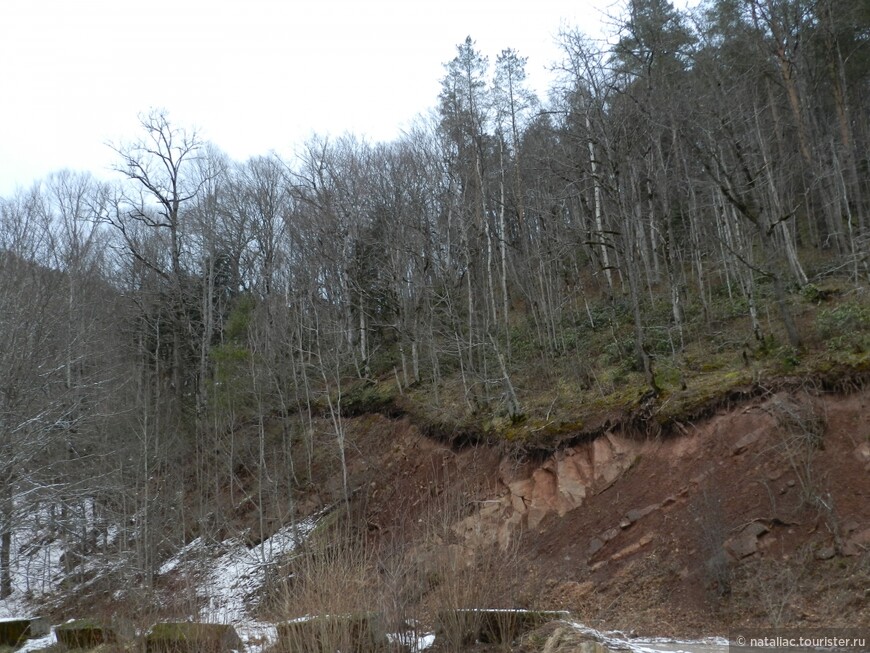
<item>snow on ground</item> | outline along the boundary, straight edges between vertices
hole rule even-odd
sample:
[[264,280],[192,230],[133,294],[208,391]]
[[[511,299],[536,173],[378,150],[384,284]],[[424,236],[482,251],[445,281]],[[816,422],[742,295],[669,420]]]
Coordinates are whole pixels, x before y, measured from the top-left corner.
[[596,630],[578,622],[569,621],[570,625],[579,631],[602,643],[606,647],[615,650],[630,651],[634,653],[727,653],[729,646],[728,640],[721,637],[714,637],[697,640],[682,640],[663,638],[655,638],[633,637],[619,631],[605,632]]
[[435,634],[429,633],[421,635],[417,635],[413,633],[397,633],[395,634],[388,634],[387,637],[391,644],[396,644],[412,653],[417,653],[425,650],[431,647],[435,641]]
[[45,649],[52,646],[57,643],[57,641],[53,629],[50,633],[44,636],[37,638],[26,640],[20,648],[16,649],[15,653],[29,653]]
[[265,581],[266,570],[278,557],[293,551],[305,538],[315,526],[315,520],[307,520],[283,528],[253,548],[248,548],[240,539],[231,539],[222,543],[223,553],[218,557],[208,562],[209,569],[199,584],[197,594],[207,602],[199,618],[215,622],[239,624],[248,620],[248,599],[260,589]]
[[30,609],[27,605],[22,596],[13,592],[11,596],[0,601],[0,621],[5,619],[20,618],[24,615],[30,615]]
[[[216,547],[197,537],[160,566],[158,575],[183,574],[196,582],[196,593],[203,605],[197,618],[202,621],[232,624],[250,653],[260,653],[276,642],[277,634],[275,625],[258,621],[249,612],[252,600],[266,581],[266,569],[281,556],[292,552],[315,527],[317,519],[313,518],[283,528],[256,546],[249,548],[240,538],[228,539]],[[15,553],[12,560],[13,594],[0,602],[0,618],[13,618],[31,614],[40,597],[54,589],[62,578],[60,559],[64,551],[60,542],[50,536],[51,515],[46,511],[39,511],[29,516],[25,524],[14,532],[12,549]],[[574,621],[567,621],[571,626],[612,649],[637,653],[726,653],[729,641],[721,638],[687,641],[659,638],[633,637],[620,632],[601,632]],[[434,644],[434,635],[429,633],[419,637],[410,633],[390,634],[391,641],[404,643],[411,651],[424,651]],[[48,635],[27,641],[17,653],[27,653],[48,647],[56,642],[53,632]]]
[[197,578],[196,593],[203,603],[198,619],[202,621],[231,624],[252,653],[262,650],[274,642],[277,637],[275,625],[258,622],[248,613],[251,599],[266,581],[266,569],[281,556],[293,551],[313,529],[316,523],[314,518],[284,527],[258,545],[250,548],[239,538],[223,541],[215,552],[200,538],[195,539],[160,566],[159,574],[186,573]]
[[10,573],[12,584],[12,595],[0,601],[0,616],[13,618],[31,614],[33,605],[37,603],[39,597],[55,589],[60,579],[62,568],[61,559],[65,549],[55,534],[55,519],[48,504],[38,509],[21,515],[16,521],[16,527],[12,533],[10,564]]

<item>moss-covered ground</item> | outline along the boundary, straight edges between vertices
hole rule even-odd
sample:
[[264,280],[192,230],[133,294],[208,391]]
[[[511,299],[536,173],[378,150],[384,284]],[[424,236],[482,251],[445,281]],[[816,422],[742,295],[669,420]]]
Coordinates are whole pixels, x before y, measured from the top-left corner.
[[511,414],[496,363],[488,360],[487,374],[464,374],[453,364],[439,370],[437,383],[425,380],[406,388],[400,388],[397,373],[385,373],[377,380],[347,382],[342,409],[348,416],[366,413],[407,414],[428,434],[452,442],[484,441],[522,447],[549,449],[615,428],[632,434],[667,435],[725,405],[781,387],[808,384],[833,389],[847,389],[850,384],[862,384],[870,373],[870,291],[842,279],[828,279],[792,291],[787,302],[803,340],[798,348],[789,344],[779,315],[761,287],[761,340],[754,336],[745,302],[734,295],[712,296],[705,310],[691,303],[685,308],[681,334],[674,324],[670,303],[650,299],[644,311],[644,337],[654,373],[655,391],[643,372],[634,347],[635,329],[625,301],[601,301],[586,311],[563,317],[557,342],[543,343],[530,319],[518,318],[511,324],[510,338],[502,337],[510,379],[520,405],[520,414]]

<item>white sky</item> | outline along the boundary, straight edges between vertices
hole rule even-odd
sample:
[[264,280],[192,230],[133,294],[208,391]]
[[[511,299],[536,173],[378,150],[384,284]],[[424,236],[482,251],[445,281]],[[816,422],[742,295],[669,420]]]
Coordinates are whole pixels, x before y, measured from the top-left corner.
[[500,50],[510,47],[529,58],[527,69],[531,83],[542,95],[550,83],[546,69],[560,57],[554,41],[561,25],[577,26],[590,35],[601,36],[604,13],[614,0],[225,0],[0,0],[0,197],[62,168],[83,169],[104,177],[115,156],[105,144],[137,137],[137,116],[153,107],[166,108],[174,125],[199,128],[201,135],[238,160],[274,149],[285,156],[314,133],[336,135],[349,131],[374,141],[392,140],[418,115],[435,106],[445,63],[455,57],[457,45],[470,35],[492,64]]

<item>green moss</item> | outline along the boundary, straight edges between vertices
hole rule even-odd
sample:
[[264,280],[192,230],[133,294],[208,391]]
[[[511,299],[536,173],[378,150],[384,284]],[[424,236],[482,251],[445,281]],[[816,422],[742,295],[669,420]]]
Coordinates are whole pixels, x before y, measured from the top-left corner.
[[278,644],[279,650],[297,653],[332,653],[337,650],[349,650],[358,653],[368,653],[387,650],[388,642],[380,616],[374,612],[348,615],[315,616],[277,624]]
[[217,653],[233,650],[243,650],[243,645],[234,628],[228,625],[220,624],[189,622],[167,622],[154,624],[145,639],[146,653]]
[[87,619],[80,619],[65,623],[56,627],[55,632],[58,642],[71,649],[92,649],[104,643],[114,642],[116,638],[115,634],[111,629],[105,628],[95,620]]
[[[464,382],[458,370],[444,369],[436,387],[425,381],[400,394],[393,387],[392,400],[427,434],[452,443],[486,442],[545,448],[560,446],[576,438],[593,437],[606,429],[622,427],[633,433],[659,433],[677,423],[700,419],[721,404],[753,395],[759,386],[821,378],[825,387],[845,387],[842,383],[870,366],[870,304],[860,295],[845,296],[841,280],[821,279],[801,297],[797,291],[788,298],[805,345],[801,349],[789,346],[784,328],[773,311],[763,317],[764,341],[754,341],[745,299],[718,288],[702,312],[699,302],[687,304],[682,338],[677,338],[669,302],[652,302],[644,311],[645,334],[660,391],[654,397],[635,360],[633,319],[626,301],[592,303],[589,307],[595,326],[591,326],[584,310],[564,311],[557,340],[543,342],[536,324],[517,315],[511,323],[510,377],[526,419],[514,422],[500,410],[503,403],[495,383],[487,383],[466,370]],[[353,389],[350,404],[354,411],[381,406],[390,396],[381,383]],[[756,297],[760,306],[768,306],[772,289],[761,284]],[[487,372],[491,378],[497,366],[494,361]],[[675,352],[677,340],[685,346]]]
[[537,443],[555,441],[582,433],[584,425],[583,420],[576,420],[544,421],[540,419],[531,419],[519,424],[511,424],[503,429],[490,434],[492,440],[499,439],[512,443]]
[[27,639],[41,636],[49,633],[49,628],[47,623],[44,619],[38,618],[25,618],[21,619],[12,619],[0,621],[0,645],[16,647]]
[[695,417],[700,411],[721,399],[737,388],[752,385],[752,372],[744,369],[736,370],[721,370],[716,373],[697,375],[686,379],[686,389],[672,392],[663,397],[660,405],[656,414],[657,420],[660,424],[668,423],[675,420],[688,419]]
[[352,386],[341,396],[341,411],[344,416],[355,416],[370,413],[383,412],[393,405],[398,394],[395,382],[381,382],[363,381]]

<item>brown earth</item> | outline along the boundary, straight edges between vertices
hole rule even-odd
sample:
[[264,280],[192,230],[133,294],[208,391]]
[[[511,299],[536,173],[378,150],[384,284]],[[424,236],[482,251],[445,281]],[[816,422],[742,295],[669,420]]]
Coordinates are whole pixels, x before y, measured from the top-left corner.
[[[646,439],[614,432],[549,453],[526,454],[507,445],[454,448],[423,436],[409,420],[370,415],[349,419],[349,476],[356,506],[371,540],[394,550],[400,546],[414,563],[433,574],[446,555],[465,583],[480,583],[493,606],[570,610],[590,626],[631,630],[647,635],[689,636],[725,634],[735,626],[857,627],[870,621],[870,392],[866,389],[842,396],[799,390],[766,393],[696,423],[671,436]],[[431,618],[438,605],[423,592],[418,609]],[[323,494],[312,505],[328,500]]]

